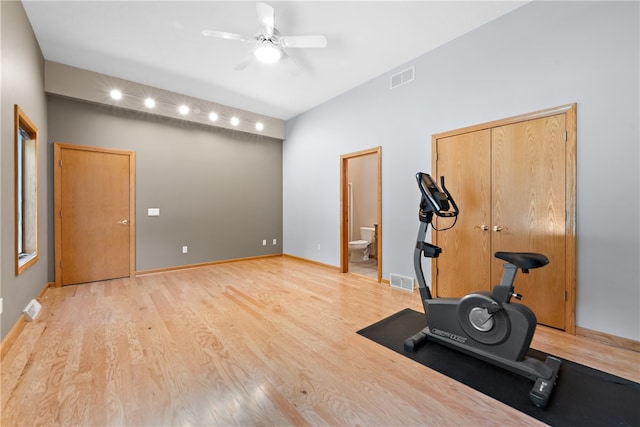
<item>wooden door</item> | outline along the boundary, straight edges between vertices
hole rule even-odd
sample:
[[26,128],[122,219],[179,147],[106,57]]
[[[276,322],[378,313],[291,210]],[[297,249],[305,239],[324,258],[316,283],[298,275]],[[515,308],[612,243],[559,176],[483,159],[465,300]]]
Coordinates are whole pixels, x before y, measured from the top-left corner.
[[[562,114],[499,127],[492,129],[492,220],[492,251],[538,252],[546,255],[551,262],[545,267],[517,276],[515,284],[517,293],[524,295],[522,302],[532,309],[541,323],[564,330],[565,311],[565,218],[566,214],[565,197],[565,118]],[[503,270],[503,262],[493,257],[491,271],[492,283],[499,283]]]
[[56,285],[68,285],[115,278],[133,276],[135,261],[134,220],[135,216],[134,175],[135,153],[126,151],[108,150],[64,144],[55,144],[54,155],[55,162],[56,262]]
[[[443,297],[459,297],[476,290],[489,290],[500,281],[504,264],[493,256],[496,251],[540,252],[550,258],[550,264],[527,275],[519,274],[515,283],[516,291],[524,296],[523,302],[535,312],[540,323],[574,333],[575,325],[575,104],[453,131],[433,136],[434,177],[445,175],[447,186],[460,207],[458,223],[453,229],[434,233],[433,241],[443,248],[443,254],[433,261],[432,281],[436,296]],[[439,221],[437,226],[441,229],[445,221]]]
[[[474,291],[490,289],[490,263],[486,261],[491,255],[491,233],[489,229],[491,222],[491,131],[487,129],[444,138],[437,141],[437,163],[439,176],[434,177],[439,183],[440,175],[445,175],[445,184],[460,208],[460,212],[455,227],[436,234],[435,243],[444,249],[443,255],[437,259],[437,268],[434,273],[438,277],[432,279],[432,283],[437,283],[434,294],[439,297],[459,297]],[[438,230],[452,225],[452,219],[440,218],[435,223]]]

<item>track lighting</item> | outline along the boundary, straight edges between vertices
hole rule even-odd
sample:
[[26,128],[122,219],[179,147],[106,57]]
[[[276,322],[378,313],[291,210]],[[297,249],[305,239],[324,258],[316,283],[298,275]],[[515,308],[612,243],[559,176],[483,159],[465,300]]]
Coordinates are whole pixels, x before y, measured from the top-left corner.
[[122,93],[121,91],[117,89],[113,89],[110,93],[111,98],[115,100],[120,100],[122,97]]
[[[203,109],[197,106],[192,109],[185,104],[179,105],[169,102],[160,100],[159,103],[163,105],[167,105],[177,109],[180,115],[185,116],[189,114],[197,115],[204,114],[208,116],[209,121],[213,122],[217,122],[220,117],[217,112],[210,112],[207,114],[205,109]],[[118,89],[112,89],[109,94],[112,99],[118,101],[122,99],[125,95]],[[157,103],[153,98],[148,97],[143,100],[145,107],[150,109],[155,108]],[[240,118],[233,116],[229,118],[229,122],[232,126],[236,127],[240,125]],[[264,130],[264,123],[260,122],[255,122],[255,129],[260,132]],[[139,99],[140,100],[144,98],[142,96],[137,94],[128,92],[125,96]]]

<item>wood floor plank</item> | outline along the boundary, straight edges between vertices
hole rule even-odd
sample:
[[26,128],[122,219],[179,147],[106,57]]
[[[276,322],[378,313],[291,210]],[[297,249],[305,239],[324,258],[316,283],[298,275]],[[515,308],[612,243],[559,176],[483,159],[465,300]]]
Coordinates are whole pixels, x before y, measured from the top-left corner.
[[[332,269],[286,257],[271,257],[59,288],[50,288],[42,298],[43,310],[36,320],[28,324],[3,358],[0,401],[1,425],[236,425],[240,426],[305,425],[542,425],[541,423],[480,393],[357,335],[356,331],[406,307],[422,310],[418,294],[397,290],[356,274],[341,274]],[[539,327],[533,347],[640,382],[640,354]]]

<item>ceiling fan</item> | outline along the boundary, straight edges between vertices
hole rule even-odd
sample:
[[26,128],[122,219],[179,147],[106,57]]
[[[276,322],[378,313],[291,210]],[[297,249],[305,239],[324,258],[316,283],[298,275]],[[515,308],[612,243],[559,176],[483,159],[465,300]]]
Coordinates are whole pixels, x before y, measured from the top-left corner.
[[[254,36],[244,35],[212,30],[203,30],[202,35],[209,37],[216,37],[229,40],[235,40],[244,42],[254,44],[253,55],[262,62],[270,64],[278,62],[281,58],[285,58],[288,56],[283,48],[325,48],[327,44],[327,38],[323,35],[295,36],[282,36],[279,31],[275,28],[275,13],[273,7],[263,2],[258,2],[256,5],[258,20],[260,24],[259,33]],[[250,55],[234,68],[237,70],[243,70],[251,61],[253,56]]]

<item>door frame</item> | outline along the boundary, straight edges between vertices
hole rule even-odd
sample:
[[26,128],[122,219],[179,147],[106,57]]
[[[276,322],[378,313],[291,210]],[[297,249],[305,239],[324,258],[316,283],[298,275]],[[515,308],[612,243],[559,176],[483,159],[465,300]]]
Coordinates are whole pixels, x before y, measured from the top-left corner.
[[62,200],[61,189],[61,177],[62,169],[60,166],[62,150],[67,149],[92,152],[125,155],[129,157],[129,270],[129,278],[135,277],[136,256],[136,217],[135,202],[136,198],[135,191],[135,152],[127,150],[110,149],[98,147],[94,147],[58,142],[54,142],[54,239],[55,243],[54,253],[55,287],[62,287],[62,270],[60,266],[62,255],[62,235],[61,224],[59,220],[60,216]]
[[348,272],[349,258],[348,244],[349,240],[348,231],[348,162],[352,159],[371,155],[375,155],[377,159],[377,232],[375,238],[377,265],[377,280],[379,284],[382,279],[382,175],[382,163],[381,156],[382,146],[343,155],[340,158],[340,260],[340,272],[344,273]]
[[[565,252],[566,256],[565,271],[565,332],[575,335],[576,331],[576,202],[576,157],[577,135],[577,103],[572,103],[538,111],[449,131],[432,135],[431,143],[432,151],[432,169],[434,176],[438,176],[437,163],[437,140],[443,138],[460,134],[498,127],[512,124],[561,114],[565,115],[566,134],[565,139],[565,204],[566,208],[565,231]],[[437,292],[436,262],[435,258],[432,262],[432,283],[434,287],[434,292]]]

